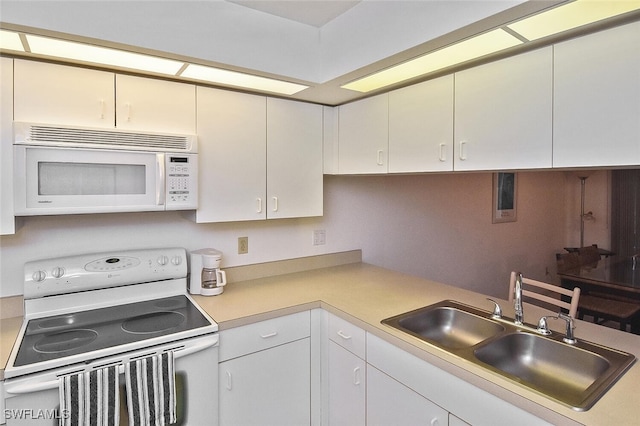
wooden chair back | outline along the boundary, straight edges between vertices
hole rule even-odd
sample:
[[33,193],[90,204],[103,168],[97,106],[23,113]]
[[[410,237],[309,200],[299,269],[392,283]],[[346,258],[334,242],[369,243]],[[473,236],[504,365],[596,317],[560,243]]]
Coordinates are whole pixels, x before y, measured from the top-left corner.
[[[531,299],[541,302],[536,304],[548,309],[550,305],[558,307],[565,310],[571,318],[576,318],[580,293],[580,288],[576,287],[572,290],[566,289],[557,285],[546,283],[528,278],[522,277],[523,288],[522,294],[531,303]],[[515,285],[517,277],[523,274],[513,271],[510,276],[509,291],[509,301],[513,303],[514,299]],[[568,296],[569,302],[562,300],[562,296]]]

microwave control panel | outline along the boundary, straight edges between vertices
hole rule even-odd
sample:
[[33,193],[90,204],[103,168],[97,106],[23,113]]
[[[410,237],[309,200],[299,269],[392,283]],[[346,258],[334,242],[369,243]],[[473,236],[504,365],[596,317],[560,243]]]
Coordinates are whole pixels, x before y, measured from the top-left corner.
[[165,159],[166,181],[166,210],[180,210],[193,209],[197,208],[197,154],[175,154],[167,153]]

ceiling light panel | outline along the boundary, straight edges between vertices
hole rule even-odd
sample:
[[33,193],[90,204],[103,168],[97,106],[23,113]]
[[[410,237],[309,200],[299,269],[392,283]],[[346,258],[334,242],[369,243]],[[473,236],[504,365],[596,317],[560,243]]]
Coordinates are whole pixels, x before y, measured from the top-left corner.
[[118,50],[86,44],[78,43],[32,35],[26,35],[29,46],[32,53],[37,54],[79,61],[143,71],[169,75],[176,75],[179,70],[184,66],[183,62],[125,51]]
[[5,30],[0,30],[0,48],[10,50],[24,52],[24,48],[18,33],[13,32]]
[[347,84],[340,87],[361,92],[367,92],[394,84],[457,64],[485,56],[520,44],[523,42],[502,29],[496,29],[433,52],[427,54]]
[[189,64],[185,70],[181,73],[182,77],[219,84],[281,94],[292,95],[307,88],[309,86],[257,76],[216,68],[199,65]]
[[591,0],[577,0],[567,3],[508,25],[509,28],[529,40],[535,40],[576,28],[592,23],[629,12],[640,9],[640,1],[634,0],[615,1]]

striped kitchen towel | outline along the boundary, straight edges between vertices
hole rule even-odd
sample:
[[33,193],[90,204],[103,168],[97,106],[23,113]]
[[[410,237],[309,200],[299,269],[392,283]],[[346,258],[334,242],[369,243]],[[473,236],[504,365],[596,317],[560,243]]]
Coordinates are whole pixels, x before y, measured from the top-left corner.
[[176,423],[176,406],[175,385],[174,354],[170,350],[163,353],[129,362],[125,366],[125,374],[127,390],[127,400],[130,426],[162,426]]
[[90,371],[67,375],[59,378],[60,416],[59,426],[74,426],[78,425],[97,426],[119,426],[119,374],[117,365],[101,368]]

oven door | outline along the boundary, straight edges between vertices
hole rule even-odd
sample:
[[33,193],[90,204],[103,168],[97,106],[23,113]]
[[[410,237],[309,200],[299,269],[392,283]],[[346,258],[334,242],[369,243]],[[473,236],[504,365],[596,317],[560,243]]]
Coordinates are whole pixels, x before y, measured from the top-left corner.
[[164,169],[165,165],[164,154],[159,153],[32,146],[26,145],[14,145],[14,179],[15,211],[16,215],[32,215],[164,210],[165,186]]
[[[93,361],[87,365],[74,365],[58,369],[5,380],[4,384],[5,408],[0,415],[0,425],[4,414],[7,426],[58,425],[59,419],[67,413],[61,413],[58,388],[59,376],[75,372],[84,367],[85,371],[106,365],[120,364],[132,359],[151,355],[169,350],[174,350],[176,383],[177,425],[208,425],[217,426],[218,420],[218,334],[211,334],[131,352],[117,356],[103,358]],[[122,367],[120,377],[120,425],[128,425],[124,369]]]

